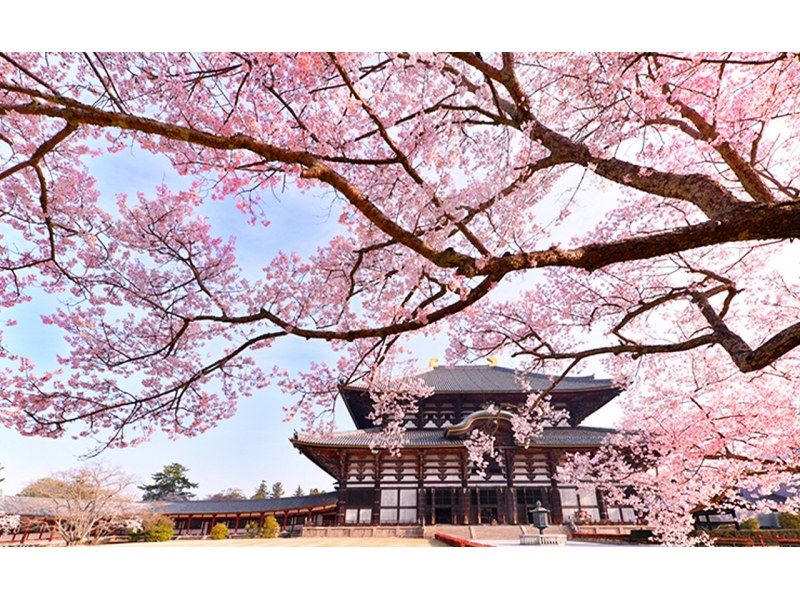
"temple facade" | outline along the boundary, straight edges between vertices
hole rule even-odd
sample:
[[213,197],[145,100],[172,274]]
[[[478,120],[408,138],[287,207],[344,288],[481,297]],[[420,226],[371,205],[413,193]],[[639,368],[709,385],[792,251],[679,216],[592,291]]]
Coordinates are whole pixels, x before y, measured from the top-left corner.
[[[418,411],[406,418],[402,448],[398,456],[387,449],[372,449],[378,431],[369,420],[371,402],[367,389],[357,384],[340,388],[341,395],[357,429],[325,436],[295,435],[291,440],[294,447],[337,480],[338,499],[335,526],[462,525],[522,525],[531,523],[531,512],[538,501],[551,512],[551,522],[559,524],[578,519],[600,523],[635,523],[633,509],[607,503],[601,493],[558,484],[555,474],[560,461],[573,451],[595,451],[612,429],[581,426],[582,421],[622,392],[610,380],[588,377],[566,377],[551,392],[551,403],[570,414],[566,423],[557,427],[549,427],[528,447],[516,445],[511,427],[512,410],[525,401],[527,395],[512,369],[488,366],[435,367],[418,375],[435,392],[420,401]],[[494,435],[498,454],[482,476],[470,467],[465,442],[475,428]],[[533,390],[548,388],[553,383],[547,376],[533,374],[526,379]]]

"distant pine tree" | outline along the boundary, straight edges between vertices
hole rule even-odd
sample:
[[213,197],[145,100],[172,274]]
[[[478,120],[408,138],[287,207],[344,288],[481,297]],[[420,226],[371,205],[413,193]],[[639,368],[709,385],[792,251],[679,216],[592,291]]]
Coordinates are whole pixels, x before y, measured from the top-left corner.
[[154,483],[137,487],[144,492],[142,499],[143,501],[166,500],[176,501],[177,500],[190,500],[195,496],[189,490],[197,487],[197,484],[189,481],[185,474],[189,471],[186,467],[178,463],[173,463],[164,467],[161,471],[151,475]]
[[270,493],[269,488],[265,480],[262,480],[257,488],[255,492],[251,497],[251,499],[265,499],[269,498]]
[[295,497],[300,497],[304,496],[304,493],[300,485],[298,485],[293,495]]
[[271,498],[280,498],[285,494],[283,486],[281,482],[276,482],[272,487]]

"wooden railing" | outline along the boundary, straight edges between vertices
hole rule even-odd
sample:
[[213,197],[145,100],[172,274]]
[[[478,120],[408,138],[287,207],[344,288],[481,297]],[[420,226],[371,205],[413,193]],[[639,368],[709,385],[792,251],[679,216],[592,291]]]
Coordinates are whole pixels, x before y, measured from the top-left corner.
[[0,544],[23,544],[29,542],[49,542],[55,539],[59,540],[61,539],[56,537],[54,528],[35,527],[25,529],[25,528],[11,532],[0,534]]

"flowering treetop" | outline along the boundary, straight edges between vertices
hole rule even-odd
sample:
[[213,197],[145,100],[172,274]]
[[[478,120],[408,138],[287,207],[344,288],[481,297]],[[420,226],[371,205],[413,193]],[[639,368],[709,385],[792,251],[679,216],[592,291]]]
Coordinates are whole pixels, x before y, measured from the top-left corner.
[[[277,349],[288,335],[329,342],[341,357],[337,364],[313,364],[307,373],[281,382],[299,398],[293,411],[312,423],[330,409],[339,379],[384,379],[403,370],[403,338],[416,332],[449,332],[453,360],[510,349],[531,369],[553,361],[564,374],[588,359],[601,358],[622,378],[631,380],[631,404],[652,414],[665,395],[684,397],[715,382],[730,390],[758,379],[765,385],[757,400],[730,400],[729,407],[752,423],[789,431],[797,411],[774,410],[797,391],[791,369],[800,339],[795,255],[790,243],[800,232],[798,141],[800,62],[794,54],[333,54],[0,54],[0,217],[4,241],[0,250],[0,302],[7,307],[28,299],[31,287],[69,299],[43,321],[62,330],[70,347],[58,371],[42,372],[27,358],[4,349],[0,419],[25,433],[57,436],[75,422],[87,434],[106,429],[108,444],[121,447],[160,429],[179,434],[197,434],[233,412],[235,401],[283,374],[258,367],[254,354]],[[269,190],[285,185],[334,197],[341,230],[306,259],[288,251],[265,257],[260,277],[247,277],[236,259],[234,241],[217,237],[200,213],[205,201],[235,196],[238,209],[258,228],[269,220]],[[87,158],[135,145],[166,157],[193,185],[109,201],[99,195]],[[395,422],[405,394],[384,392],[376,418]],[[770,456],[741,454],[729,433],[730,452],[750,460]],[[684,413],[691,421],[706,417],[699,408]]]

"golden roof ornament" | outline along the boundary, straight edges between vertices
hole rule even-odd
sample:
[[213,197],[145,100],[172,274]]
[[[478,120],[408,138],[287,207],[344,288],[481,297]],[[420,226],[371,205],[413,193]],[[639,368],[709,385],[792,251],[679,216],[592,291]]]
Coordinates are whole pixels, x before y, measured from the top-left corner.
[[436,357],[432,357],[428,362],[428,366],[432,369],[438,367],[439,363],[439,359]]

